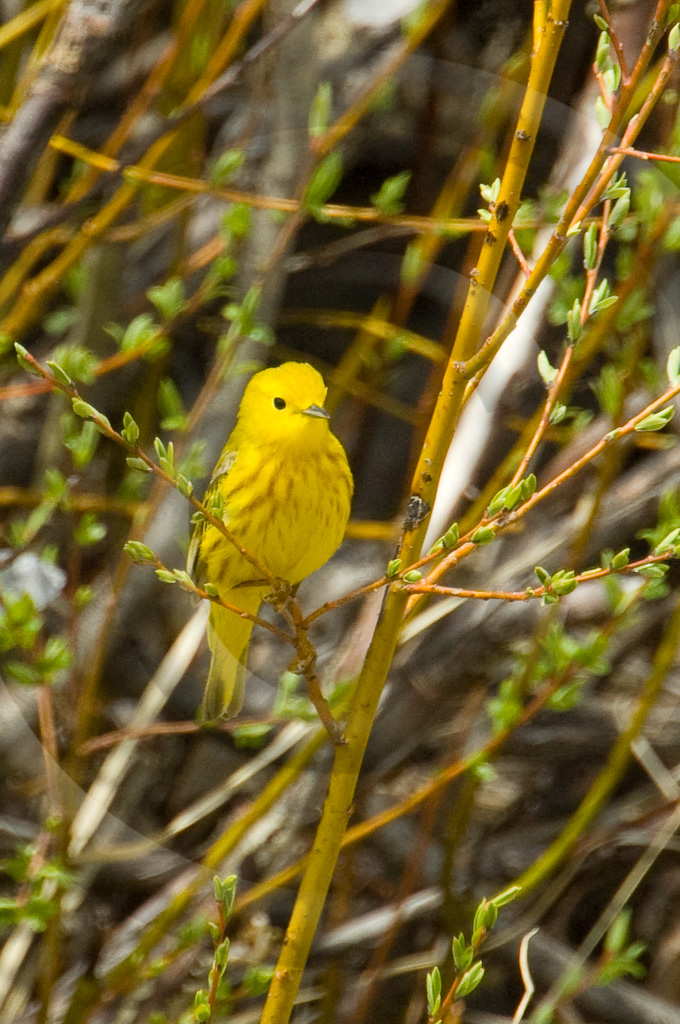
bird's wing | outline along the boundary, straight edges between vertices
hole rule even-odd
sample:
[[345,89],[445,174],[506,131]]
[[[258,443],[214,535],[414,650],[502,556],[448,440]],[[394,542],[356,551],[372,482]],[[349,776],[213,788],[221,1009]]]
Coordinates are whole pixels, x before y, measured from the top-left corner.
[[[226,446],[221,455],[215,467],[208,487],[203,498],[203,504],[209,509],[216,493],[219,480],[228,473],[237,456],[237,451]],[[202,538],[209,523],[203,519],[195,525],[188,552],[187,561],[187,571],[195,580],[199,581],[202,575],[202,569],[200,555]]]

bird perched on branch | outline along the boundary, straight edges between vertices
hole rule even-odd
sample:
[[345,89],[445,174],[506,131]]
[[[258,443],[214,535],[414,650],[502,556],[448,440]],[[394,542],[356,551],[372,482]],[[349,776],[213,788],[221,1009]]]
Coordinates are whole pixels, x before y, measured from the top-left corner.
[[[323,406],[327,390],[321,375],[307,363],[288,362],[253,375],[241,399],[236,425],[217,463],[203,503],[221,517],[236,541],[272,576],[294,586],[324,564],[341,543],[349,515],[353,486],[352,477],[343,447],[329,429],[329,415]],[[237,715],[243,703],[246,660],[253,622],[211,601],[207,640],[213,656],[198,720],[208,723]],[[213,583],[221,599],[254,616],[273,586],[219,529],[204,519],[195,526],[188,557],[188,570],[199,584]]]

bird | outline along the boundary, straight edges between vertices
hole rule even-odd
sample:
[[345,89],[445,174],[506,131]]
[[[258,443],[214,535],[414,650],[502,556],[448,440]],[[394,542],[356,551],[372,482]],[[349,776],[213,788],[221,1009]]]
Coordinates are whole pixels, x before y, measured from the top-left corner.
[[[327,390],[322,376],[308,363],[287,362],[255,373],[246,386],[238,410],[236,424],[216,464],[203,503],[209,509],[214,507],[237,542],[273,576],[294,587],[329,560],[341,543],[349,516],[354,482],[343,446],[330,430],[329,415],[324,406]],[[207,632],[211,661],[198,721],[208,726],[238,714],[243,704],[247,657],[253,622],[211,600]],[[212,583],[221,599],[254,616],[273,587],[216,527],[204,518],[196,523],[190,544],[187,569],[197,584]]]

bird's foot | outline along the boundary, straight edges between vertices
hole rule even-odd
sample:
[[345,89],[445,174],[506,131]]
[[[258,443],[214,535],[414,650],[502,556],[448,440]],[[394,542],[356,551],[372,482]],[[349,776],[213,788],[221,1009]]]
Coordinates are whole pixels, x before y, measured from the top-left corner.
[[280,612],[294,592],[294,589],[288,581],[280,578],[275,578],[270,592],[264,596],[264,601],[272,605],[277,612]]

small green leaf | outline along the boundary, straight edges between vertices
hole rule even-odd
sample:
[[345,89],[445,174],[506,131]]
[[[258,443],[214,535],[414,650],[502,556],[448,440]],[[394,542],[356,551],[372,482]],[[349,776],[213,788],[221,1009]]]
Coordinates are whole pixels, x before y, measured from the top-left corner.
[[123,550],[135,563],[142,564],[153,564],[155,561],[155,557],[151,549],[146,545],[137,541],[129,541],[124,544]]
[[73,410],[75,414],[85,419],[90,419],[97,414],[95,408],[79,398],[72,398],[72,404]]
[[[47,640],[43,655],[36,660],[36,667],[46,681],[51,681],[59,673],[69,668],[72,660],[72,653],[68,643],[64,637],[52,636]],[[51,865],[45,865],[42,872],[43,877],[54,877]]]
[[151,287],[146,292],[147,297],[164,319],[171,320],[177,317],[182,311],[185,301],[185,291],[183,281],[176,276],[167,280],[164,284]]
[[99,433],[95,424],[92,420],[86,420],[82,423],[80,431],[68,434],[64,439],[64,443],[71,453],[75,469],[81,469],[91,461],[97,448]]
[[570,593],[576,588],[577,584],[575,579],[575,575],[573,571],[560,570],[553,575],[550,584],[550,588],[552,592],[559,596],[563,596]]
[[490,782],[497,778],[497,773],[492,764],[480,757],[473,760],[468,769],[471,775],[479,782]]
[[175,584],[177,581],[173,572],[163,569],[156,569],[155,571],[158,578],[163,582],[170,584]]
[[593,291],[590,307],[590,315],[594,314],[614,304],[618,301],[618,296],[610,294],[610,287],[606,277]]
[[483,914],[482,923],[484,927],[487,931],[492,929],[496,923],[498,918],[498,909],[493,901],[488,901]]
[[485,972],[481,962],[478,961],[464,974],[458,987],[455,994],[455,1000],[466,998],[481,982]]
[[630,908],[626,907],[617,916],[610,926],[606,934],[604,942],[604,948],[611,954],[617,954],[622,951],[627,941],[632,913]]
[[48,360],[47,365],[50,370],[57,381],[66,387],[70,387],[72,384],[72,380],[66,372],[57,362]]
[[156,436],[153,443],[156,454],[159,461],[163,459],[167,458],[167,450],[161,438]]
[[[238,262],[232,257],[224,255],[216,257],[210,266],[210,273],[215,280],[221,282],[229,280],[234,276],[238,269]],[[218,295],[219,291],[214,294]]]
[[94,513],[90,512],[86,512],[81,517],[74,531],[73,535],[77,544],[83,547],[91,546],[99,542],[106,534],[107,530],[105,525],[98,520]]
[[174,381],[170,377],[166,377],[161,380],[158,389],[158,405],[161,415],[161,428],[165,430],[185,430],[187,423],[187,415],[178,389]]
[[408,286],[412,286],[416,284],[423,269],[424,265],[424,260],[421,248],[417,242],[409,242],[406,247],[402,259],[400,271],[400,278],[402,283]]
[[494,540],[495,536],[495,529],[489,525],[485,527],[481,527],[475,531],[471,538],[471,542],[474,544],[481,545],[487,544]]
[[441,1005],[441,975],[438,967],[435,966],[426,976],[426,991],[429,1017],[434,1017],[438,1012]]
[[265,723],[251,723],[253,724],[239,726],[234,730],[233,735],[235,746],[240,749],[252,749],[257,750],[261,749],[271,732],[272,727]]
[[25,686],[31,686],[38,685],[42,680],[40,675],[36,668],[23,662],[17,661],[9,661],[4,664],[4,672],[18,683]]
[[455,548],[459,540],[459,528],[458,523],[453,523],[442,537],[442,543],[445,548],[450,549]]
[[596,117],[599,127],[604,131],[608,126],[611,119],[611,113],[602,96],[598,95],[594,103]]
[[611,65],[610,53],[609,53],[611,41],[608,31],[606,29],[601,32],[599,37],[596,51],[595,62],[598,71],[602,73]]
[[411,171],[404,171],[385,180],[380,187],[379,191],[370,197],[372,204],[385,216],[396,215],[404,211],[403,197],[411,177]]
[[635,425],[634,430],[638,432],[647,431],[657,431],[663,429],[670,421],[673,417],[674,413],[674,407],[670,406],[658,412],[651,414]]
[[209,176],[210,184],[214,187],[219,188],[225,186],[236,175],[243,165],[245,160],[245,155],[243,151],[238,149],[229,149],[221,154],[216,160],[210,169]]
[[680,383],[680,346],[677,346],[669,353],[666,365],[666,373],[669,384],[673,387]]
[[134,350],[139,347],[147,346],[151,341],[159,335],[159,329],[151,315],[146,312],[134,318],[125,330],[120,341],[120,349],[125,352]]
[[487,508],[487,516],[490,517],[494,515],[505,507],[505,503],[512,489],[509,485],[495,494]]
[[87,585],[81,585],[75,592],[73,599],[74,607],[78,610],[86,607],[94,599],[94,591]]
[[401,566],[401,559],[397,558],[390,561],[387,566],[386,573],[387,578],[391,578],[398,574],[400,570]]
[[537,488],[537,479],[534,473],[530,473],[521,483],[521,501],[527,501],[534,494]]
[[610,564],[612,569],[618,570],[624,568],[629,563],[630,557],[630,548],[625,548],[613,556]]
[[227,241],[244,239],[250,231],[251,219],[251,210],[250,206],[244,203],[235,203],[229,209],[222,219],[221,224],[221,232],[226,235]]
[[522,890],[520,886],[513,885],[493,898],[492,902],[498,909],[514,901]]
[[243,978],[243,986],[246,993],[251,997],[256,997],[264,994],[268,989],[274,974],[274,968],[260,965],[252,965],[246,969]]
[[126,463],[129,468],[133,470],[145,473],[149,473],[153,472],[152,468],[140,458],[136,457],[126,457]]
[[452,943],[452,954],[455,966],[458,971],[464,971],[468,969],[474,957],[474,952],[471,946],[467,945],[464,935],[462,931],[458,936],[453,938]]
[[539,373],[546,386],[549,387],[553,384],[558,374],[558,370],[552,366],[545,352],[541,350],[538,355],[537,361],[537,365]]
[[658,543],[654,549],[654,554],[658,555],[675,548],[678,542],[678,538],[680,537],[680,527],[674,529],[670,532]]
[[618,88],[621,80],[620,69],[618,64],[613,64],[603,72],[602,77],[603,91],[608,97],[612,97]]
[[559,402],[555,402],[549,417],[549,423],[555,425],[561,423],[566,418],[568,410],[564,404]]
[[664,577],[668,571],[669,567],[663,563],[656,563],[637,567],[633,571],[640,575],[650,579],[660,579]]
[[582,689],[581,682],[577,680],[560,686],[550,697],[547,706],[554,710],[562,713],[573,709],[578,705],[581,695]]
[[57,346],[54,352],[54,362],[58,364],[70,379],[89,384],[94,381],[96,368],[98,364],[97,356],[89,349],[84,346],[68,342]]
[[179,474],[175,481],[177,489],[184,497],[191,498],[194,492],[193,484],[183,474]]
[[567,315],[567,331],[570,342],[577,342],[581,336],[583,328],[581,321],[581,313],[582,309],[580,299],[575,299],[571,308]]
[[496,202],[500,193],[501,181],[498,176],[491,185],[481,183],[479,187],[481,195],[485,202],[490,205]]
[[416,570],[412,570],[404,574],[403,578],[404,582],[409,583],[415,583],[419,582],[422,578],[422,572]]
[[473,932],[477,932],[481,929],[486,927],[485,922],[485,915],[488,904],[488,900],[483,899],[477,907],[473,921]]
[[625,171],[624,171],[611,182],[603,194],[602,199],[616,200],[625,194],[629,191],[627,183],[627,179]]
[[335,149],[323,159],[314,173],[303,196],[302,207],[318,219],[321,214],[321,208],[334,193],[342,180],[343,164],[341,154]]
[[235,900],[237,883],[237,876],[232,874],[228,876],[221,881],[221,893],[219,899],[215,898],[221,905],[224,913],[225,921],[230,918]]
[[680,46],[680,24],[677,23],[671,28],[668,39],[668,49],[672,52],[677,52]]
[[126,411],[123,418],[123,426],[122,435],[127,442],[132,446],[136,445],[139,439],[140,433],[138,425],[130,413]]
[[34,365],[28,358],[30,354],[24,346],[15,341],[14,346],[18,363],[25,370],[33,375],[40,376],[39,372]]
[[583,241],[584,251],[584,266],[586,270],[594,269],[597,261],[597,253],[598,245],[597,236],[598,232],[597,225],[593,223],[589,227],[585,233]]
[[310,138],[315,138],[323,134],[327,129],[332,108],[332,84],[326,80],[320,83],[310,108],[308,122],[308,131]]
[[622,195],[616,202],[610,213],[608,221],[608,227],[613,230],[619,226],[628,215],[630,208],[630,192],[628,189],[626,194]]

